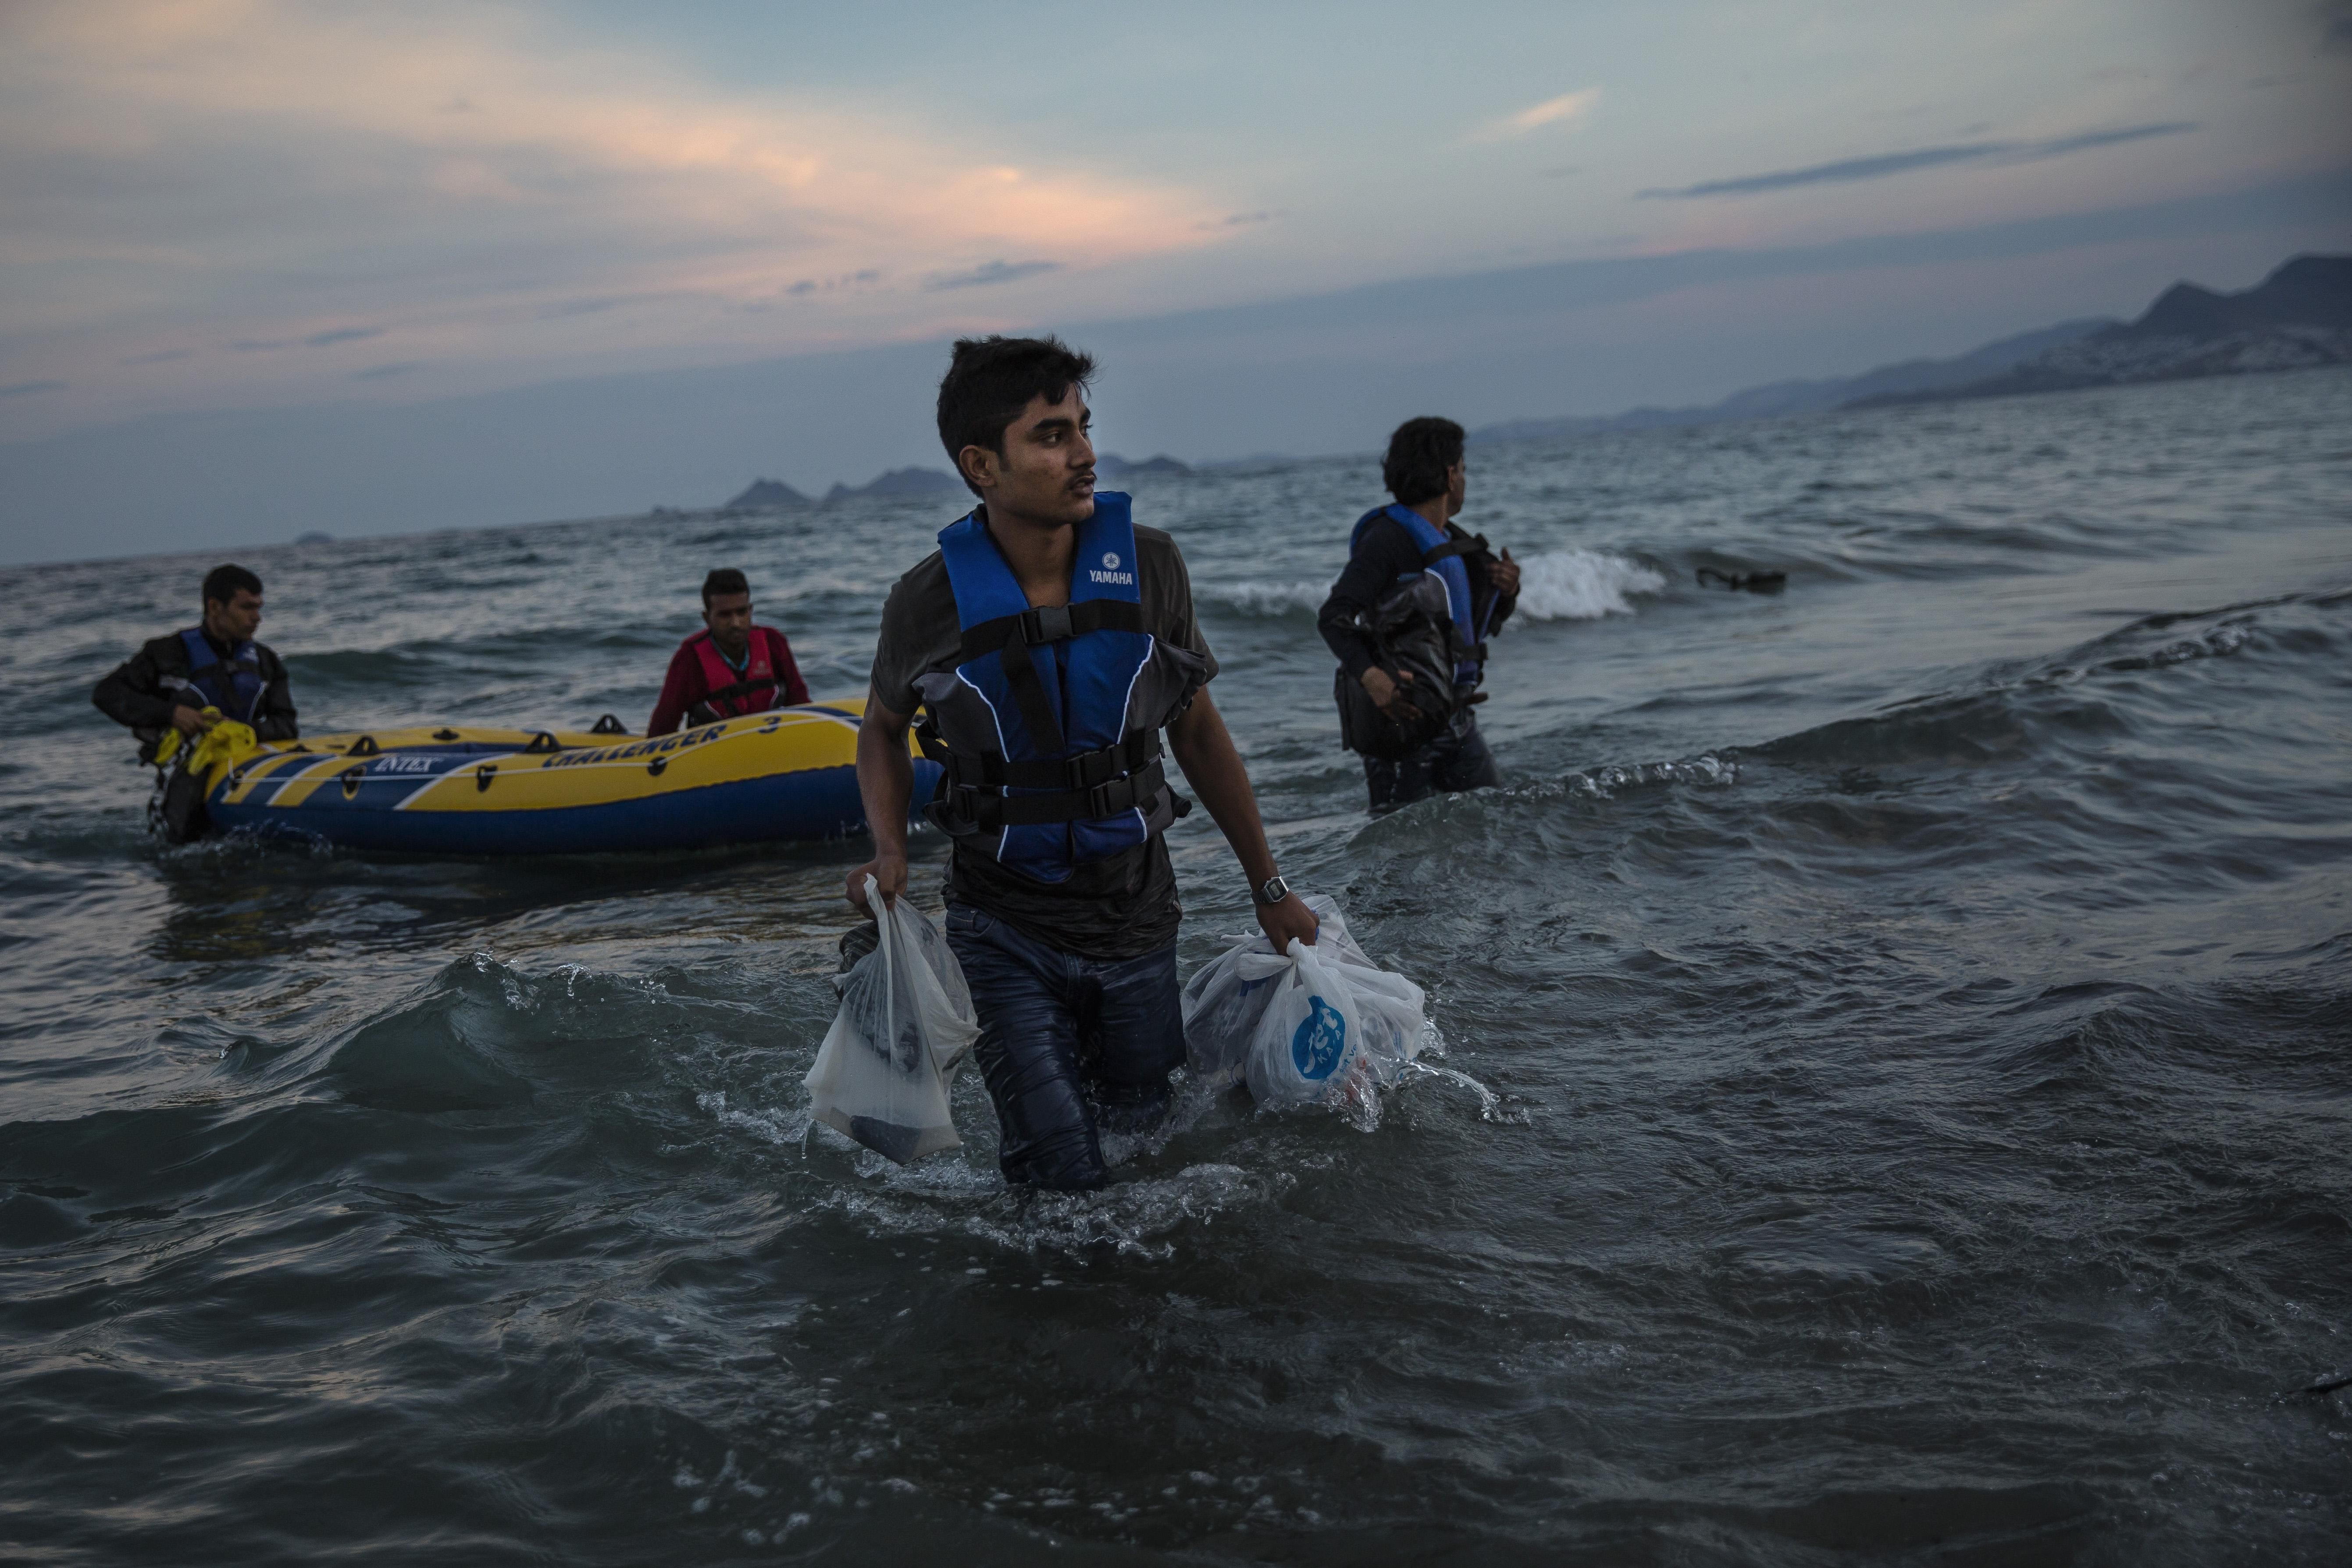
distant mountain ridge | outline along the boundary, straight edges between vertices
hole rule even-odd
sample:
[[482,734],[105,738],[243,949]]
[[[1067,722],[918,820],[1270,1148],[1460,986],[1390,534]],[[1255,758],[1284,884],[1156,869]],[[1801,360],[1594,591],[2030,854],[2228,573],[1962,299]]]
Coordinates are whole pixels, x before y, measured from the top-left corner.
[[1980,398],[2109,385],[2261,373],[2352,363],[2352,256],[2303,256],[2288,260],[2253,289],[2223,295],[2184,281],[2167,289],[2140,318],[2060,343],[1994,374],[1953,387],[1884,394],[1859,400],[1862,406]]
[[722,512],[781,510],[812,504],[808,498],[778,479],[756,479],[751,484],[719,509]]
[[1668,408],[1643,406],[1616,416],[1519,420],[1482,426],[1467,435],[1470,445],[1667,427],[1691,426],[1770,418],[1836,409],[1876,397],[1921,393],[1973,384],[2053,349],[2117,325],[2112,318],[2085,318],[2013,335],[1949,359],[1917,359],[1885,365],[1852,377],[1786,380],[1742,389],[1712,405]]
[[1190,467],[1164,454],[1139,461],[1129,460],[1113,453],[1104,453],[1097,456],[1097,471],[1098,478],[1118,479],[1138,476],[1153,477],[1179,477],[1188,475],[1192,471]]
[[1902,361],[1851,377],[1778,382],[1744,389],[1711,405],[1673,408],[1640,407],[1617,416],[1515,420],[1483,426],[1467,435],[1472,445],[1770,418],[1843,408],[1866,408],[2352,363],[2352,257],[2303,256],[2288,260],[2253,289],[2225,295],[2186,282],[2173,284],[2139,319],[2126,324],[2106,317],[2076,320],[2002,339],[1951,359]]
[[[965,494],[963,482],[947,471],[917,467],[889,469],[864,486],[853,487],[836,481],[818,502],[779,480],[761,478],[715,510],[720,515],[779,511],[867,497],[901,499]],[[1190,467],[1164,454],[1136,462],[1114,453],[1102,453],[1097,458],[1097,474],[1107,480],[1136,477],[1173,477],[1192,473]]]
[[852,487],[837,482],[824,494],[824,502],[828,505],[860,497],[907,498],[964,493],[965,486],[951,473],[917,467],[888,470],[862,487]]

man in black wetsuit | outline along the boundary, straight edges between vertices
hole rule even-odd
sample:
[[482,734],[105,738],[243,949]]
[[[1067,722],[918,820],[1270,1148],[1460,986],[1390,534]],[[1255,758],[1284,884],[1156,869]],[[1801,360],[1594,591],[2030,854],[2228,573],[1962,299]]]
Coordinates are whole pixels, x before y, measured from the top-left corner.
[[1486,700],[1475,689],[1483,679],[1486,639],[1495,635],[1514,610],[1521,570],[1506,548],[1498,557],[1454,521],[1467,493],[1464,429],[1447,418],[1410,419],[1393,433],[1383,465],[1383,480],[1395,503],[1369,513],[1356,524],[1349,561],[1318,614],[1318,628],[1348,676],[1358,680],[1383,710],[1398,700],[1397,681],[1376,660],[1376,649],[1357,619],[1394,587],[1430,571],[1445,583],[1457,647],[1466,656],[1454,667],[1459,709],[1444,731],[1403,759],[1364,757],[1371,809],[1376,815],[1441,791],[1464,791],[1498,784],[1495,763],[1476,726],[1472,706]]
[[[248,723],[261,741],[295,739],[299,731],[284,665],[272,649],[253,640],[262,616],[262,582],[244,567],[224,563],[204,578],[200,625],[151,640],[97,685],[92,703],[110,719],[131,729],[141,743],[141,758],[151,761],[166,730],[174,730],[191,742],[226,718]],[[175,798],[168,786],[159,811],[171,837],[190,837],[201,826],[201,801]]]

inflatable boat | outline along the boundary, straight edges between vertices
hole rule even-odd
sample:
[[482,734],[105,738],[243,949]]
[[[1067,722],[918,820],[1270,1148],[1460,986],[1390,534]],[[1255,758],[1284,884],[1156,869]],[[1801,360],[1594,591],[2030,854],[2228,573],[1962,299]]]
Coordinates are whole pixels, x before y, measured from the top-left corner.
[[[854,765],[863,699],[772,710],[656,738],[632,738],[609,718],[594,731],[572,732],[461,727],[388,730],[268,742],[208,766],[203,780],[207,814],[215,830],[288,837],[365,850],[492,856],[669,850],[862,834],[866,827]],[[915,803],[929,800],[940,769],[917,756]]]

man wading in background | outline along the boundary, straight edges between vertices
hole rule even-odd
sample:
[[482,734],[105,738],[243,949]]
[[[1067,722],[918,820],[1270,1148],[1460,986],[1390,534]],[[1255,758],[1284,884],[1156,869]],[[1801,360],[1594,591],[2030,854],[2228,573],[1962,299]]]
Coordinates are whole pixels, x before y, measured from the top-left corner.
[[1520,568],[1505,549],[1498,560],[1482,537],[1469,534],[1451,521],[1462,509],[1466,491],[1464,429],[1448,418],[1423,417],[1407,421],[1393,432],[1382,467],[1383,481],[1395,501],[1360,519],[1351,535],[1349,559],[1318,614],[1318,628],[1349,679],[1357,680],[1382,712],[1394,711],[1402,697],[1398,683],[1414,679],[1409,670],[1394,676],[1381,666],[1380,642],[1367,628],[1385,599],[1428,574],[1444,586],[1453,658],[1452,717],[1433,737],[1400,756],[1364,755],[1370,805],[1376,815],[1441,791],[1464,791],[1497,784],[1496,765],[1474,719],[1486,658],[1486,642],[1511,615],[1520,584]]
[[[236,564],[221,564],[206,574],[201,586],[202,614],[199,625],[151,640],[96,686],[92,702],[106,716],[133,731],[142,762],[153,762],[167,731],[193,742],[225,719],[245,722],[263,741],[296,739],[299,730],[285,667],[274,651],[253,639],[262,618],[262,583],[254,573]],[[158,775],[162,786],[150,816],[175,843],[194,837],[205,827],[201,782],[176,766],[168,775]],[[193,746],[180,746],[176,758],[184,764]]]
[[752,624],[752,601],[745,574],[730,567],[710,571],[701,589],[706,629],[688,637],[675,653],[646,731],[652,737],[676,731],[682,719],[689,728],[750,713],[805,703],[810,700],[784,636],[778,630]]
[[1164,778],[1159,731],[1242,863],[1262,926],[1277,949],[1315,939],[1316,919],[1277,875],[1246,773],[1206,687],[1217,668],[1197,626],[1186,567],[1169,534],[1131,524],[1129,496],[1097,492],[1085,392],[1094,363],[1055,339],[959,341],[937,400],[941,441],[981,504],[939,536],[941,547],[898,580],[886,605],[857,754],[860,788],[877,855],[848,877],[849,900],[864,910],[866,876],[891,900],[907,889],[906,826],[913,781],[906,731],[919,706],[922,749],[948,770],[929,817],[951,837],[946,933],[971,988],[982,1032],[974,1048],[1002,1124],[1001,1165],[1007,1181],[1067,1190],[1097,1187],[1108,1179],[1097,1131],[1145,1131],[1167,1113],[1170,1074],[1185,1058],[1174,943],[1181,913],[1163,830],[1188,807]]

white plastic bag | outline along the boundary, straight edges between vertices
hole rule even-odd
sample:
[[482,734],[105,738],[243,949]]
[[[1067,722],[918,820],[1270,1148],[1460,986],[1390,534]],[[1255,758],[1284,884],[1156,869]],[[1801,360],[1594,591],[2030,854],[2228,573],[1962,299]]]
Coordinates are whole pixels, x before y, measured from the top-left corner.
[[1277,964],[1272,994],[1263,1010],[1243,1068],[1252,1096],[1261,1104],[1310,1104],[1346,1091],[1354,1078],[1365,1070],[1362,1026],[1351,988],[1319,959],[1317,949],[1293,939],[1284,958],[1245,954],[1241,966],[1244,973],[1263,963]]
[[[1256,1026],[1273,993],[1273,983],[1287,967],[1287,959],[1276,959],[1263,936],[1237,940],[1226,952],[1197,972],[1183,990],[1181,1003],[1189,1072],[1193,1079],[1220,1088],[1239,1081]],[[1244,959],[1255,961],[1246,975],[1242,969]]]
[[1428,1026],[1425,993],[1403,975],[1381,969],[1355,942],[1336,902],[1319,894],[1304,899],[1319,921],[1315,948],[1326,967],[1352,992],[1363,1030],[1363,1047],[1369,1066],[1382,1084],[1394,1082],[1403,1065],[1420,1056]]
[[942,932],[904,896],[885,910],[876,879],[866,879],[867,907],[878,912],[879,945],[836,980],[842,1004],[806,1079],[814,1117],[900,1164],[960,1143],[950,1116],[947,1091],[979,1032],[968,986]]
[[[1189,1068],[1194,1077],[1220,1086],[1246,1079],[1261,1102],[1300,1103],[1344,1097],[1355,1074],[1389,1083],[1422,1049],[1426,1026],[1424,994],[1404,976],[1380,969],[1353,939],[1335,901],[1319,895],[1302,895],[1319,922],[1316,943],[1297,950],[1314,968],[1312,978],[1300,978],[1301,957],[1276,953],[1263,934],[1239,940],[1194,975],[1182,993]],[[1311,1019],[1320,1026],[1301,1044],[1297,1031]],[[1321,996],[1330,1016],[1315,1014],[1309,1002]],[[1347,1038],[1335,1042],[1333,1024],[1345,1026]]]
[[1394,1083],[1405,1064],[1414,1060],[1422,1052],[1427,1024],[1425,994],[1402,975],[1340,959],[1330,965],[1352,990],[1363,1032],[1363,1047],[1370,1069],[1382,1084]]

